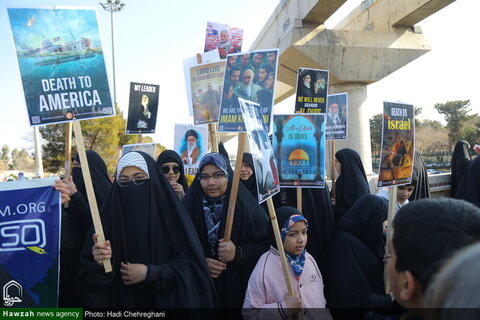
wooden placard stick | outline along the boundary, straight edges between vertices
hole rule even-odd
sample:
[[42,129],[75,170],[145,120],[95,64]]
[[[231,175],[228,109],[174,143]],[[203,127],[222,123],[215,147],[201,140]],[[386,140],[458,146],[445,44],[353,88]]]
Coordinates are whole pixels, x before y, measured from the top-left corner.
[[298,211],[302,212],[302,188],[298,187],[297,188],[297,207]]
[[[387,245],[389,241],[391,241],[393,233],[392,224],[394,217],[396,213],[397,203],[397,186],[391,186],[389,192],[388,218],[387,219],[387,239],[386,243]],[[384,268],[384,280],[386,293],[390,293],[390,285],[387,273],[387,263]],[[388,251],[388,247],[386,244],[385,250],[386,254]]]
[[72,137],[72,122],[67,122],[65,126],[65,175],[64,175],[67,180],[70,176],[71,162],[72,155],[71,157]]
[[335,166],[335,140],[332,140],[330,145],[331,149],[331,179],[332,183],[331,192],[331,197],[335,199],[336,199],[335,190],[336,171]]
[[[64,177],[67,181],[68,180],[70,176],[71,162],[72,155],[71,157],[72,136],[72,122],[67,122],[65,126],[65,172]],[[69,207],[69,203],[67,202],[63,204],[64,208],[68,208]]]
[[234,215],[236,202],[238,191],[240,176],[241,169],[243,158],[244,149],[246,140],[246,132],[240,132],[238,136],[238,144],[234,175],[233,176],[232,187],[230,195],[228,208],[226,222],[224,237],[224,241],[229,241],[231,236],[231,232],[233,224]]
[[[85,184],[89,204],[93,223],[95,232],[98,236],[97,241],[101,243],[105,242],[105,238],[96,200],[92,182],[90,174],[89,166],[86,154],[82,131],[81,130],[81,126],[79,121],[74,121],[73,124],[77,148],[80,159],[82,169],[82,173]],[[103,265],[106,273],[111,272],[112,268],[110,260],[103,260]]]
[[[280,256],[284,276],[286,283],[289,296],[294,296],[295,294],[289,274],[289,267],[287,261],[279,228],[278,224],[276,220],[277,220],[275,209],[273,203],[272,199],[271,197],[267,199],[267,204],[274,234],[278,252]],[[298,319],[297,314],[294,314],[294,318]]]
[[218,152],[219,150],[218,143],[216,126],[214,122],[210,122],[208,125],[208,128],[210,136],[212,147],[211,151],[214,152]]
[[142,143],[142,139],[143,139],[141,131],[140,131],[138,135],[138,138],[137,143]]

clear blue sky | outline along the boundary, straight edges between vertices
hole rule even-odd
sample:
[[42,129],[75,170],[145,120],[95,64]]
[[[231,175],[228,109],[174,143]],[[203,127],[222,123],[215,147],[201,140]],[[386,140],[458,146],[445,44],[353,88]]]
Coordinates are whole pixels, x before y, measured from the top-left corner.
[[[203,49],[206,21],[226,23],[244,29],[244,49],[248,50],[261,29],[279,2],[278,0],[205,0],[201,1],[187,0],[168,1],[150,0],[124,0],[125,10],[115,14],[115,47],[117,91],[117,100],[124,112],[128,106],[129,85],[130,81],[160,84],[159,118],[157,124],[157,134],[153,135],[154,140],[170,148],[173,144],[174,123],[191,123],[185,92],[182,61]],[[446,8],[419,23],[433,50],[380,81],[367,87],[371,115],[381,112],[383,100],[398,100],[408,102],[423,108],[423,117],[431,119],[442,119],[432,107],[436,102],[471,99],[473,111],[480,112],[480,92],[476,78],[480,71],[480,47],[478,40],[480,1],[458,0]],[[7,143],[12,148],[26,148],[32,152],[34,144],[24,138],[31,135],[32,130],[29,126],[18,67],[6,7],[18,7],[88,6],[98,8],[100,35],[104,49],[111,88],[113,83],[112,79],[110,20],[110,14],[102,9],[96,0],[65,0],[61,2],[33,0],[0,0],[0,38],[2,42],[0,53],[0,147]],[[329,28],[354,7],[360,4],[362,0],[350,0],[326,23]],[[274,113],[288,113],[293,111],[292,101],[288,99],[274,108]]]

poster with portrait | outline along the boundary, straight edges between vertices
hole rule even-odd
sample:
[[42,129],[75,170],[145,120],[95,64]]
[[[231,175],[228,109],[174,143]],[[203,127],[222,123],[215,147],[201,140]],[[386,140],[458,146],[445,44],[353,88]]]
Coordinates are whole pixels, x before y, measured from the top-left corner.
[[273,115],[273,145],[278,168],[280,183],[281,187],[298,187],[321,188],[325,187],[325,182],[324,178],[325,172],[325,136],[324,132],[325,122],[325,114],[293,114],[289,115]]
[[192,100],[192,96],[190,78],[190,68],[198,65],[207,63],[216,62],[220,60],[219,54],[217,49],[201,54],[197,54],[197,56],[193,56],[183,60],[183,68],[185,84],[186,94],[187,101],[189,109],[189,115],[193,117]]
[[8,12],[26,103],[30,125],[33,126],[66,122],[75,119],[80,120],[103,117],[114,116],[115,112],[110,94],[102,47],[99,34],[96,12],[95,8],[73,8],[57,7],[53,9],[37,8],[8,8]]
[[397,102],[384,102],[384,107],[382,127],[382,139],[380,161],[379,172],[378,187],[385,187],[395,185],[401,185],[410,184],[412,180],[412,175],[415,144],[414,113],[414,105]]
[[329,80],[329,71],[317,69],[299,68],[298,72],[296,93],[295,108],[295,113],[325,113],[327,99]]
[[204,125],[175,124],[174,145],[174,150],[179,154],[184,166],[184,173],[190,175],[196,175],[201,158],[208,152],[208,127]]
[[348,136],[348,93],[340,93],[338,94],[328,95],[327,99],[326,122],[326,141],[335,140],[346,140]]
[[136,151],[141,151],[146,153],[152,157],[154,160],[155,158],[156,143],[140,143],[138,144],[134,144],[124,145],[122,148],[122,157],[125,153],[129,152]]
[[156,122],[158,107],[160,85],[142,83],[130,82],[130,88],[129,105],[126,130],[126,134],[138,134],[155,133]]
[[3,306],[15,308],[26,308],[41,307],[56,308],[58,299],[60,252],[60,237],[61,215],[60,192],[51,187],[59,177],[54,178],[26,180],[4,183],[0,183],[0,288],[3,288],[2,301]]
[[225,60],[217,62],[199,65],[190,68],[190,79],[192,100],[191,103],[193,111],[194,125],[209,123],[218,121],[219,111],[221,99],[223,80],[225,68]]
[[273,149],[264,123],[263,116],[260,109],[248,103],[240,103],[240,107],[244,120],[247,133],[249,140],[251,153],[253,158],[258,194],[258,200],[260,204],[280,191],[279,177]]
[[267,50],[258,50],[250,52],[237,54],[231,54],[227,56],[224,81],[223,86],[223,92],[220,110],[219,125],[218,132],[236,132],[245,131],[242,115],[238,101],[239,98],[253,102],[261,106],[267,128],[270,128],[270,120],[275,93],[275,87],[278,59],[278,49],[271,49]]
[[228,54],[241,52],[243,37],[243,29],[228,26],[228,25],[219,23],[211,22],[207,22],[206,35],[205,42],[205,46],[204,53],[213,50],[218,49],[219,53],[221,59],[225,59]]

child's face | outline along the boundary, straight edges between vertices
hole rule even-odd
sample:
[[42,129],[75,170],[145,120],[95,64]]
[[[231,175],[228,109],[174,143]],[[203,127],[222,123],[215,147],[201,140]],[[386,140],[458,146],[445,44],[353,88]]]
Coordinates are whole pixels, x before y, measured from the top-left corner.
[[397,189],[397,202],[402,203],[402,204],[411,196],[413,192],[415,187],[411,185],[408,185],[404,186],[398,186]]
[[307,228],[304,221],[298,221],[290,228],[286,235],[284,242],[284,250],[288,253],[292,255],[300,255],[304,250],[307,243]]

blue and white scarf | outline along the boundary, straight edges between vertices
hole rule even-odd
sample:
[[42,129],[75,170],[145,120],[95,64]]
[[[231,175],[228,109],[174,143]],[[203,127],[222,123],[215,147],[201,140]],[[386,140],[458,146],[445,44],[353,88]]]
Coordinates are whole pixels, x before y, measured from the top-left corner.
[[[300,277],[303,271],[305,263],[305,256],[306,250],[304,249],[300,255],[292,255],[287,252],[285,252],[287,259],[291,266],[297,279]],[[308,222],[306,218],[298,214],[296,214],[291,216],[285,223],[281,230],[281,236],[283,243],[289,230],[295,223],[300,221],[304,221],[306,226],[308,227]]]

